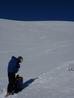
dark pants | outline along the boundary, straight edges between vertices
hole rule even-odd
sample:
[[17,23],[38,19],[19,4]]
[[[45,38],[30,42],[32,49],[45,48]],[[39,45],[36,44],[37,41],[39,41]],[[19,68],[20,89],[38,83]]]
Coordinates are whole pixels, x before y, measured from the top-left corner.
[[8,92],[11,93],[12,93],[13,89],[14,91],[15,85],[15,74],[11,73],[8,73],[8,79],[9,83],[7,89]]

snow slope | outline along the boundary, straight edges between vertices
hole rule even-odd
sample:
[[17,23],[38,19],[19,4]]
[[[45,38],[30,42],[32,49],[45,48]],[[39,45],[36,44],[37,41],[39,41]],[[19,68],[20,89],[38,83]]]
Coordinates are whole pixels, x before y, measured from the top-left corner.
[[44,21],[25,22],[8,20],[0,19],[0,98],[4,98],[4,95],[1,93],[3,92],[2,90],[6,89],[7,83],[7,66],[8,62],[12,55],[17,56],[21,55],[24,57],[24,61],[21,66],[19,73],[20,74],[24,77],[24,81],[26,81],[32,78],[34,78],[38,77],[38,79],[37,79],[33,82],[21,92],[16,95],[10,96],[9,98],[51,98],[73,98],[74,96],[74,22],[60,21]]

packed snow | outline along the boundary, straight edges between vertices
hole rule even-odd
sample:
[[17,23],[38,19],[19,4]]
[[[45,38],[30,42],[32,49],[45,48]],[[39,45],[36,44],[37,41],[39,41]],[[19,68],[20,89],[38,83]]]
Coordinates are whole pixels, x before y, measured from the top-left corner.
[[5,93],[8,82],[7,73],[7,69],[8,63],[11,58],[11,56],[23,56],[24,58],[24,60],[21,66],[19,73],[24,78],[24,82],[26,82],[30,80],[33,80],[32,83],[31,83],[20,92],[17,94],[12,95],[7,98],[74,98],[74,22],[62,21],[25,21],[16,21],[10,20],[0,19],[0,98],[4,98]]

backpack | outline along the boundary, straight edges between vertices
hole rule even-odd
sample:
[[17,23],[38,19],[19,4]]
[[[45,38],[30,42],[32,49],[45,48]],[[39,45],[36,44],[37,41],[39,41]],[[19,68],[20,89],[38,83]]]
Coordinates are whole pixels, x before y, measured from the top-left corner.
[[23,86],[23,77],[22,77],[18,75],[16,75],[15,80],[16,78],[15,83],[15,93],[17,93],[22,90]]

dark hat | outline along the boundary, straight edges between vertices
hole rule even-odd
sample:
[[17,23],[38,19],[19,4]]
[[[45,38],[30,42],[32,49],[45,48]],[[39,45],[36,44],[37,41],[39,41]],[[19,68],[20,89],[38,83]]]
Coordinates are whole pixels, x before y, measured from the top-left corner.
[[18,62],[23,62],[20,60],[23,60],[23,57],[22,56],[18,56],[18,58],[16,58],[20,61]]

